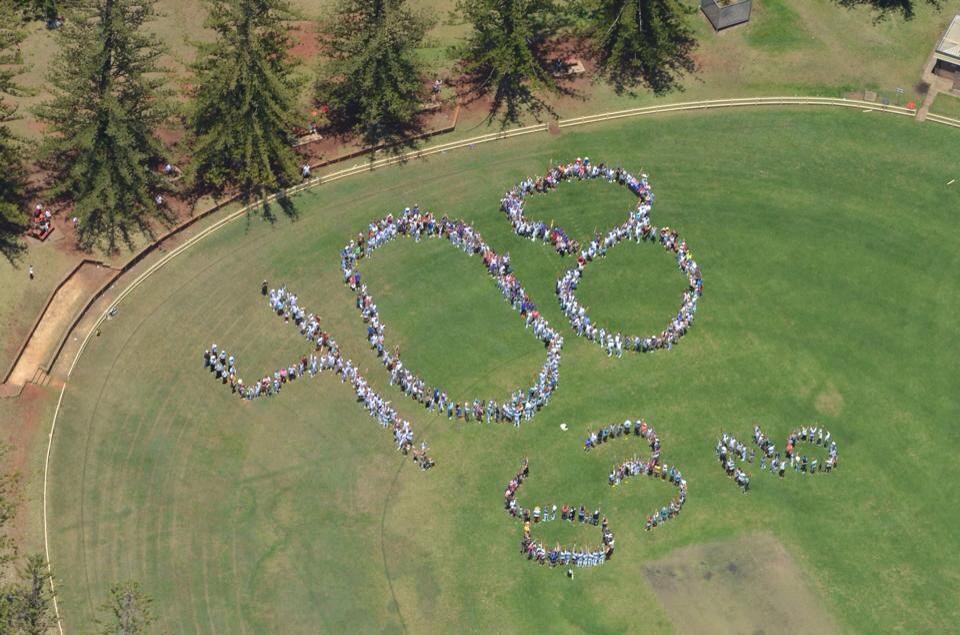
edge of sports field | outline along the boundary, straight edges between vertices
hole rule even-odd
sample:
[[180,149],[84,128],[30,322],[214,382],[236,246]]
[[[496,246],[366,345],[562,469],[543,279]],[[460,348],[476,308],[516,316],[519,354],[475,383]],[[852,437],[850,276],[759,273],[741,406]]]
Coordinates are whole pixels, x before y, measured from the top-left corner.
[[[853,99],[821,97],[759,97],[710,100],[642,107],[559,120],[552,124],[562,129],[571,127],[651,114],[754,106],[827,106],[857,108],[864,112],[876,111],[912,117],[916,116],[918,110]],[[111,301],[90,327],[65,375],[51,423],[43,468],[42,513],[44,551],[50,574],[50,584],[58,631],[62,635],[64,631],[53,578],[48,535],[47,500],[49,464],[55,430],[61,404],[71,375],[91,336],[114,308],[146,280],[177,256],[229,223],[246,214],[260,202],[235,210],[169,252],[138,275]],[[267,198],[267,203],[320,185],[363,173],[448,151],[476,145],[550,130],[551,123],[541,123],[533,125],[510,129],[437,145],[375,160],[311,179]],[[927,120],[958,128],[960,121],[940,116],[928,115]],[[81,314],[73,323],[75,329],[85,315]]]

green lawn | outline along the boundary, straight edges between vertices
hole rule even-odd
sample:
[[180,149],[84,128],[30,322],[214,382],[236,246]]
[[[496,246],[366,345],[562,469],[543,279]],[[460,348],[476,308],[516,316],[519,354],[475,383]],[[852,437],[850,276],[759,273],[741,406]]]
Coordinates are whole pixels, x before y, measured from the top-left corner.
[[[958,136],[947,130],[877,113],[819,110],[752,110],[645,118],[486,145],[336,183],[298,197],[299,220],[236,222],[181,256],[132,294],[83,355],[65,394],[53,448],[50,488],[50,547],[67,632],[86,632],[112,581],[133,578],[154,598],[162,632],[298,633],[346,631],[627,632],[671,630],[671,616],[646,580],[644,564],[713,541],[767,534],[793,557],[797,580],[841,631],[951,631],[958,618],[957,464],[953,459],[960,402],[957,380],[960,242],[953,219],[960,192],[945,186]],[[367,221],[413,203],[471,221],[497,251],[510,251],[517,275],[565,340],[558,392],[548,407],[522,428],[456,424],[430,416],[386,383],[386,373],[367,349],[351,293],[340,282],[338,251]],[[651,219],[680,230],[703,268],[705,291],[694,328],[674,350],[612,360],[569,331],[552,292],[567,263],[545,246],[516,238],[498,208],[499,196],[519,178],[544,170],[549,161],[584,155],[648,172],[658,198]],[[394,341],[400,343],[408,365],[455,391],[492,397],[529,380],[544,352],[489,281],[480,264],[444,242],[397,240],[361,266]],[[250,377],[302,351],[300,338],[268,311],[258,291],[262,278],[294,288],[373,382],[430,443],[438,467],[424,474],[393,451],[391,438],[357,407],[348,389],[329,376],[297,382],[276,398],[243,404],[201,369],[201,351],[212,341],[236,351]],[[525,561],[516,553],[521,530],[501,511],[503,487],[525,455],[533,469],[520,499],[600,505],[617,534],[617,557],[599,569],[578,571],[575,579]],[[649,245],[623,244],[585,274],[582,291],[597,319],[647,329],[675,305],[683,282],[669,256]],[[712,446],[721,427],[747,439],[756,421],[780,444],[790,428],[812,420],[829,427],[840,444],[842,468],[830,476],[774,480],[756,474],[753,492],[743,496],[716,465]],[[585,427],[642,415],[660,430],[666,462],[681,466],[691,486],[681,517],[650,534],[642,530],[644,514],[670,497],[671,487],[641,479],[611,491],[605,480],[610,465],[640,449],[621,440],[588,455],[580,450]],[[530,203],[530,215],[550,216],[583,236],[621,221],[632,197],[611,185],[570,185]],[[770,614],[756,611],[763,590],[725,605],[723,613],[747,615],[768,632],[783,631],[795,606],[789,597]],[[543,535],[582,542],[595,535],[552,526]],[[684,611],[695,611],[711,598],[691,598]],[[716,630],[724,630],[724,615],[709,616]]]
[[930,112],[952,118],[956,119],[960,119],[960,98],[954,96],[949,94],[939,93],[930,108]]

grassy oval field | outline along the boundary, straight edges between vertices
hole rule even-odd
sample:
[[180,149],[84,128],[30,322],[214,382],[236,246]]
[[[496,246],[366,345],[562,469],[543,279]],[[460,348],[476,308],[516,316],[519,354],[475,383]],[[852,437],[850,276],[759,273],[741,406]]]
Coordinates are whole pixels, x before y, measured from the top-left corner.
[[[943,128],[872,112],[784,109],[681,115],[626,121],[491,144],[357,177],[298,196],[296,220],[234,222],[182,255],[133,292],[80,359],[63,399],[50,467],[50,549],[66,631],[87,632],[111,582],[135,578],[153,598],[163,632],[291,633],[388,631],[661,631],[707,623],[716,629],[783,631],[786,624],[868,632],[950,629],[957,619],[958,550],[957,464],[952,459],[960,401],[957,365],[960,244],[955,152],[960,137]],[[522,429],[455,423],[427,414],[387,384],[386,373],[365,345],[363,326],[339,271],[339,249],[371,220],[412,203],[472,222],[497,251],[510,252],[517,275],[565,340],[558,392],[548,407]],[[672,350],[611,360],[571,332],[556,303],[553,283],[569,263],[545,246],[516,238],[497,205],[512,183],[557,161],[585,155],[649,174],[657,197],[651,220],[676,228],[687,240],[704,272],[705,291],[693,330]],[[464,394],[494,397],[531,380],[544,351],[502,299],[479,263],[445,243],[398,240],[361,265],[393,339],[419,373]],[[288,284],[428,442],[439,465],[426,475],[394,451],[391,439],[363,412],[337,378],[325,376],[292,384],[277,398],[244,404],[202,370],[201,353],[212,341],[237,353],[249,378],[300,353],[302,339],[269,312],[258,292],[263,279]],[[600,505],[618,535],[615,559],[573,578],[526,562],[518,553],[520,530],[502,511],[502,490],[524,455],[532,464],[522,501]],[[712,448],[721,427],[747,439],[756,421],[781,445],[790,428],[813,420],[833,430],[843,465],[834,475],[776,481],[756,473],[752,493],[743,496],[716,465]],[[663,250],[626,244],[585,274],[582,290],[597,318],[641,328],[676,307],[683,280]],[[581,434],[587,427],[642,415],[659,429],[666,462],[682,467],[691,488],[681,517],[652,533],[643,532],[644,515],[673,495],[670,487],[642,479],[613,490],[605,482],[610,465],[641,449],[623,440],[584,455]],[[579,223],[581,232],[621,222],[632,200],[622,189],[569,185],[530,203],[530,216]],[[543,528],[550,540],[595,541],[593,533],[556,525]]]

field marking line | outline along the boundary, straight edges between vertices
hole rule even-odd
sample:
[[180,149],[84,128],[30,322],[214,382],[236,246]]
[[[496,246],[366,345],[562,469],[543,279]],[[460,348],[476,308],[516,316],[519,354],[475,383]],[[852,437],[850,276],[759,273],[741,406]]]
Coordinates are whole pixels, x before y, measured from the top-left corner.
[[[50,457],[56,425],[63,398],[71,376],[90,338],[107,318],[108,313],[147,279],[175,257],[204,238],[257,207],[323,184],[359,174],[452,150],[539,132],[547,132],[550,124],[542,123],[446,143],[375,160],[311,179],[277,194],[270,195],[261,202],[246,205],[222,218],[164,255],[139,275],[111,301],[87,332],[65,376],[51,424],[44,464],[42,495],[42,512],[45,556],[47,561],[55,614],[60,635],[64,633],[52,572],[52,563],[50,557],[47,507]],[[809,105],[863,108],[914,117],[917,111],[896,106],[887,106],[864,101],[822,97],[759,97],[757,98],[723,99],[650,106],[585,116],[556,122],[562,128],[609,121],[627,117],[693,110],[772,105],[781,106]],[[953,120],[940,121],[932,120],[960,127],[960,123]]]

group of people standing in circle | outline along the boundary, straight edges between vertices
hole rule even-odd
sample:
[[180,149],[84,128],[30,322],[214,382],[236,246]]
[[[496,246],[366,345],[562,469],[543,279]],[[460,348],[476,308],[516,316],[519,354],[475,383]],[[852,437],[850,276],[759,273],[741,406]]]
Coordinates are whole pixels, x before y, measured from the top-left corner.
[[[561,308],[577,334],[594,342],[610,355],[621,357],[624,351],[647,352],[662,348],[671,348],[687,331],[693,322],[698,300],[704,290],[700,270],[686,242],[670,227],[656,228],[650,221],[650,213],[655,198],[645,173],[639,179],[620,167],[611,167],[602,163],[594,165],[587,157],[550,168],[545,176],[522,180],[501,199],[501,209],[505,212],[517,235],[550,243],[560,255],[577,253],[576,265],[567,271],[555,284]],[[687,277],[688,285],[682,294],[680,308],[661,333],[648,336],[628,335],[597,324],[578,301],[575,292],[588,264],[605,256],[612,247],[625,240],[656,243],[674,254],[680,271]],[[560,227],[524,217],[524,205],[527,195],[550,192],[565,181],[602,179],[625,187],[638,197],[638,204],[629,213],[626,221],[605,234],[597,233],[584,248]]]
[[[560,358],[564,339],[547,322],[512,271],[509,255],[499,255],[485,242],[478,231],[462,220],[454,220],[413,206],[406,208],[397,216],[390,214],[369,224],[366,232],[360,234],[341,250],[341,266],[344,281],[356,294],[356,304],[365,325],[368,342],[390,374],[390,383],[432,412],[465,421],[508,422],[516,426],[533,418],[540,409],[547,405],[558,383]],[[398,236],[407,236],[418,242],[426,238],[440,238],[448,241],[469,255],[478,257],[506,300],[523,317],[525,325],[544,345],[547,352],[545,361],[531,386],[514,390],[508,399],[502,401],[474,398],[460,400],[452,397],[442,388],[430,385],[406,366],[400,358],[398,349],[390,350],[385,340],[385,325],[381,319],[374,299],[364,282],[358,268],[360,261],[371,256],[375,250]]]
[[[754,464],[759,449],[759,464],[760,470],[783,478],[788,470],[805,475],[812,475],[823,472],[830,473],[838,464],[838,447],[830,432],[821,426],[816,425],[802,426],[790,432],[783,454],[778,450],[776,445],[762,430],[759,425],[755,425],[752,440],[757,449],[750,448],[730,434],[723,432],[717,442],[715,449],[718,459],[728,476],[730,476],[745,494],[750,489],[750,475],[736,463]],[[799,452],[799,445],[815,445],[824,449],[826,456],[822,458]]]
[[557,542],[553,548],[547,547],[532,535],[532,526],[555,520],[558,509],[557,505],[536,506],[532,509],[522,507],[517,503],[516,496],[520,487],[529,475],[529,461],[525,458],[516,474],[509,482],[504,492],[504,510],[523,524],[523,536],[520,543],[520,553],[528,559],[543,565],[588,567],[599,566],[612,557],[616,541],[605,516],[601,517],[600,509],[595,509],[591,514],[583,504],[578,507],[565,504],[560,508],[561,521],[593,525],[601,527],[601,541],[600,545],[566,547]]

